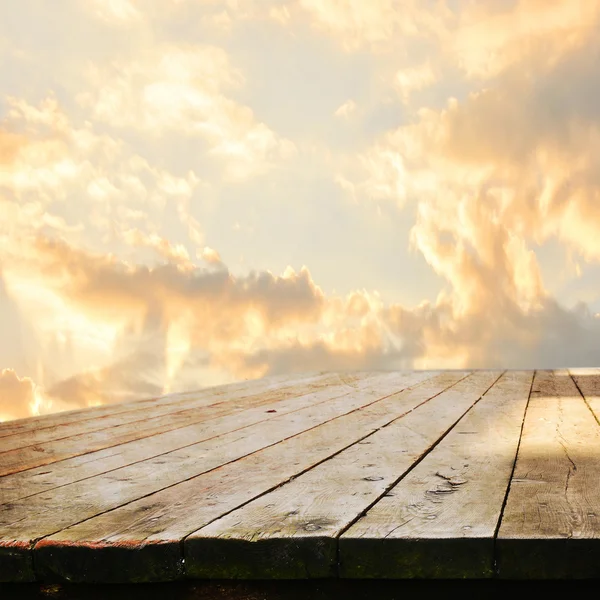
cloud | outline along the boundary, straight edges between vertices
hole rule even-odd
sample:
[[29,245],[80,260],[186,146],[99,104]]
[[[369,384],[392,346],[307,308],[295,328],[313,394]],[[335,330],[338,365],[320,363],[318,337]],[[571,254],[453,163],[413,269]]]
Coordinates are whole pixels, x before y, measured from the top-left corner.
[[[376,1],[227,2],[188,0],[140,3],[97,0],[83,4],[104,31],[136,37],[136,51],[81,55],[76,102],[48,93],[9,96],[0,130],[0,328],[1,332],[0,418],[114,402],[272,374],[314,370],[436,368],[539,368],[591,366],[600,362],[600,318],[581,303],[570,309],[557,302],[544,279],[538,245],[557,241],[585,279],[587,265],[600,260],[600,112],[598,108],[600,43],[593,34],[598,24],[597,4],[552,0],[553,12],[544,1],[453,3]],[[388,228],[411,229],[407,243],[445,283],[438,296],[411,307],[383,299],[375,290],[358,289],[343,295],[323,292],[328,282],[315,280],[320,254],[308,266],[275,274],[264,269],[233,274],[228,257],[251,251],[218,236],[233,223],[253,223],[259,233],[269,205],[248,186],[232,185],[283,167],[297,151],[310,163],[310,178],[335,181],[355,199],[390,203]],[[244,22],[247,35],[267,26],[300,36],[307,21],[320,36],[329,36],[339,45],[336,60],[379,60],[373,79],[401,101],[387,105],[395,126],[378,125],[364,134],[358,154],[337,154],[322,141],[288,140],[261,120],[251,107],[255,83],[244,59],[234,65],[235,36]],[[353,119],[340,129],[364,128],[384,117],[349,85],[324,115]],[[227,48],[164,39],[180,17],[193,29],[223,26],[211,39],[227,40]],[[250,209],[230,208],[234,187]],[[295,179],[290,168],[286,186],[302,185],[308,172]],[[265,181],[265,194],[281,184],[276,178]],[[395,260],[384,246],[378,260]],[[397,287],[420,285],[408,276]],[[360,282],[360,268],[347,269]],[[397,271],[402,272],[405,258],[398,256]],[[225,213],[213,209],[222,200]]]
[[[479,32],[499,52],[513,52],[492,65],[462,65],[470,76],[486,77],[486,87],[470,93],[462,102],[451,98],[444,109],[419,108],[409,123],[380,136],[353,164],[353,171],[338,174],[338,183],[356,198],[387,200],[417,215],[411,231],[411,245],[448,284],[434,303],[413,311],[391,306],[387,313],[395,335],[406,340],[405,324],[419,323],[413,330],[414,364],[437,365],[453,352],[455,366],[548,367],[580,362],[592,365],[599,360],[600,345],[596,342],[600,320],[581,305],[572,311],[560,306],[545,288],[534,247],[553,238],[587,262],[600,260],[598,150],[600,115],[591,98],[597,97],[599,43],[592,33],[599,17],[591,2],[583,11],[557,2],[563,18],[549,17],[532,24],[542,7],[538,2],[514,3],[513,9],[488,16],[489,5],[482,6]],[[503,26],[504,37],[493,39],[496,18],[505,22],[520,15],[524,21],[515,28]],[[472,15],[467,11],[462,18],[462,36]],[[487,47],[483,41],[475,45],[483,52]]]
[[369,2],[361,2],[357,0],[338,0],[334,2],[327,0],[299,0],[298,4],[312,20],[312,24],[316,29],[332,36],[339,41],[345,50],[352,52],[365,48],[375,52],[389,51],[396,44],[403,43],[406,38],[425,38],[434,34],[451,14],[444,8],[444,4],[427,0],[407,0],[400,2],[393,0],[373,0]]
[[36,399],[35,395],[36,387],[33,381],[28,377],[21,378],[11,369],[2,369],[0,372],[0,422],[3,421],[27,417],[35,412]]
[[224,33],[230,33],[233,25],[233,20],[228,11],[224,10],[222,12],[206,15],[202,17],[202,25],[207,28],[220,31]]
[[279,136],[264,123],[258,121],[250,108],[233,100],[225,93],[238,88],[245,82],[242,73],[231,65],[228,55],[223,49],[208,45],[159,45],[140,54],[143,58],[126,61],[115,60],[110,65],[100,66],[89,63],[86,73],[89,91],[80,93],[77,98],[80,105],[91,111],[95,119],[119,129],[134,128],[150,136],[158,136],[169,132],[188,137],[199,137],[208,144],[209,155],[223,160],[229,177],[239,180],[267,171],[271,166],[294,155],[297,150],[291,141]]
[[88,10],[92,12],[94,16],[111,24],[119,24],[119,25],[138,22],[142,20],[142,14],[134,1],[128,0],[86,0],[84,4]]
[[272,6],[269,10],[269,14],[268,12],[270,18],[284,26],[288,24],[292,18],[288,6],[285,5],[281,6]]
[[[450,99],[444,109],[420,108],[411,123],[381,136],[360,158],[364,176],[362,181],[346,176],[346,188],[374,197],[392,200],[402,207],[412,200],[440,222],[460,213],[461,207],[473,202],[488,206],[497,220],[509,228],[512,234],[540,244],[555,235],[588,260],[596,260],[600,255],[597,206],[600,129],[600,111],[592,99],[598,96],[600,44],[592,32],[599,19],[599,12],[578,11],[558,1],[557,6],[565,13],[562,22],[549,17],[530,29],[519,24],[521,63],[504,62],[485,88],[472,92],[462,101]],[[519,2],[512,10],[490,16],[491,21],[522,15],[528,24],[542,7],[536,2]],[[572,43],[564,44],[564,25],[572,34]],[[584,21],[583,15],[595,16],[596,21]],[[510,37],[512,28],[502,27]],[[483,28],[487,20],[483,18],[479,26]]]
[[113,242],[113,249],[117,250],[119,244],[131,247],[159,247],[159,232],[163,213],[175,213],[193,245],[204,245],[202,228],[189,209],[190,199],[197,190],[205,190],[207,185],[190,169],[180,177],[166,169],[153,165],[120,138],[99,132],[89,121],[79,126],[70,120],[54,95],[49,95],[36,106],[18,98],[8,97],[9,112],[6,121],[20,139],[26,139],[8,166],[0,171],[0,186],[4,192],[0,197],[0,232],[7,234],[7,253],[23,235],[34,235],[40,231],[47,235],[61,234],[71,241],[91,247],[106,247],[107,242]]
[[336,110],[334,114],[337,117],[348,118],[352,113],[356,111],[357,107],[356,103],[351,99],[349,99],[341,105]]
[[219,265],[223,264],[220,256],[218,252],[214,249],[207,246],[197,252],[197,257],[205,261],[210,264]]
[[9,367],[15,371],[35,376],[37,365],[30,359],[38,353],[38,342],[25,314],[20,310],[16,302],[10,295],[7,289],[3,273],[0,271],[0,333],[0,363],[4,368]]
[[[13,261],[8,280],[28,278],[33,289],[37,289],[39,313],[55,319],[59,314],[56,307],[45,307],[39,302],[41,289],[50,297],[60,299],[61,309],[79,329],[79,343],[87,344],[84,335],[86,323],[94,324],[96,336],[105,328],[105,339],[96,351],[96,361],[105,365],[72,375],[49,386],[48,394],[66,402],[91,402],[165,390],[179,374],[172,364],[194,359],[198,352],[213,356],[217,368],[223,367],[220,356],[234,349],[244,349],[256,344],[262,338],[276,340],[304,322],[316,322],[324,299],[305,268],[297,273],[291,268],[282,277],[263,272],[236,278],[229,273],[214,250],[205,247],[203,256],[210,268],[182,267],[179,256],[172,256],[170,263],[155,267],[127,264],[112,257],[87,253],[57,240],[39,239],[22,253],[20,262]],[[179,360],[173,357],[182,346],[187,349]],[[53,330],[61,330],[55,320]]]
[[[182,269],[177,260],[155,267],[128,264],[106,256],[89,254],[56,240],[39,239],[26,257],[29,276],[64,300],[69,312],[116,332],[102,354],[104,365],[79,371],[45,388],[45,396],[64,408],[135,399],[220,382],[316,369],[470,368],[589,366],[600,358],[597,336],[600,332],[600,320],[581,308],[570,312],[561,307],[542,290],[536,263],[529,252],[474,202],[465,225],[464,239],[474,235],[473,244],[481,248],[481,255],[471,252],[464,241],[455,247],[436,237],[437,230],[425,232],[426,242],[435,246],[428,252],[421,240],[427,260],[452,284],[451,294],[441,294],[436,303],[409,309],[397,304],[385,305],[377,294],[357,290],[345,297],[325,296],[313,281],[309,271],[288,269],[281,277],[263,272],[235,278],[221,262],[217,270],[198,267]],[[488,224],[488,230],[475,228],[475,221]]]
[[60,401],[66,407],[74,408],[129,401],[144,398],[160,396],[165,390],[166,373],[165,348],[165,324],[159,305],[146,312],[145,317],[139,328],[129,326],[124,328],[113,344],[110,358],[105,366],[80,372],[56,383],[47,390],[47,397]]
[[409,67],[398,70],[394,76],[394,86],[400,98],[405,104],[409,101],[411,93],[425,88],[434,83],[437,79],[431,64],[427,63],[414,67]]
[[519,64],[523,67],[528,60],[531,51],[543,50],[545,62],[550,63],[565,52],[580,45],[582,39],[592,35],[600,12],[600,4],[597,0],[583,1],[561,0],[519,0],[511,3],[464,3],[456,20],[444,40],[444,47],[453,57],[457,64],[469,77],[487,79],[494,77],[509,67]]
[[183,268],[193,268],[188,251],[182,244],[174,244],[156,234],[146,234],[138,229],[129,229],[122,234],[124,239],[131,247],[144,247],[152,249],[163,260],[179,265]]
[[4,130],[0,126],[0,165],[9,166],[15,161],[20,150],[20,149],[24,147],[26,143],[26,137]]

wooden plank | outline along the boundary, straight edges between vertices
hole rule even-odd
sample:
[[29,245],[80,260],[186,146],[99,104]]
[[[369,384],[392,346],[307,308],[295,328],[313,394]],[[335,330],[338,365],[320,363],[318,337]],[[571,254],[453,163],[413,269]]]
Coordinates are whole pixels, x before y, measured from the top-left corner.
[[284,485],[217,520],[185,538],[186,576],[195,578],[288,579],[337,577],[337,537],[397,482],[411,466],[425,454],[471,407],[501,374],[488,374],[468,378],[427,401],[364,439]]
[[[100,429],[70,435],[66,437],[0,453],[0,477],[47,465],[70,458],[177,429],[194,423],[201,422],[220,416],[234,413],[282,399],[306,394],[311,391],[327,390],[331,383],[338,380],[336,376],[247,396],[237,400],[227,400],[223,398],[221,402],[204,406],[194,399],[187,403],[191,408],[169,412],[169,407],[163,407],[162,411],[152,411],[144,420],[142,412],[132,417],[134,421],[123,419],[124,415],[111,416],[111,427],[107,423]],[[94,428],[99,426],[89,421],[84,424]],[[152,417],[158,412],[165,414]],[[205,398],[206,403],[213,401]],[[121,419],[126,422],[119,425]]]
[[0,437],[48,427],[90,419],[105,415],[147,408],[153,405],[167,403],[191,396],[203,397],[205,395],[225,395],[229,396],[243,391],[258,384],[267,386],[263,389],[271,389],[282,385],[286,382],[289,384],[298,383],[307,379],[328,375],[328,372],[313,372],[297,375],[286,375],[270,376],[255,380],[246,380],[235,383],[208,387],[190,391],[176,393],[126,402],[106,404],[37,416],[22,418],[0,423]]
[[193,394],[167,396],[150,404],[127,411],[111,412],[107,414],[73,422],[60,422],[54,426],[29,429],[0,438],[0,460],[2,454],[17,449],[35,446],[43,447],[43,443],[98,431],[103,431],[118,425],[129,423],[137,423],[156,417],[172,415],[229,401],[233,398],[240,400],[257,397],[256,395],[269,392],[279,394],[286,392],[294,392],[298,384],[322,386],[339,380],[339,376],[336,374],[311,378],[302,382],[291,381],[288,385],[276,385],[257,382],[245,385],[230,395],[223,390]]
[[584,397],[585,401],[594,414],[597,420],[600,420],[600,369],[589,369],[569,369],[568,371],[580,392]]
[[[345,400],[344,415],[339,410],[336,418],[323,418],[323,409],[318,411],[319,420],[314,419],[309,429],[306,416],[303,426],[279,436],[279,442],[252,454],[246,452],[244,458],[106,513],[62,531],[38,543],[34,551],[36,568],[40,577],[90,581],[94,579],[135,581],[153,579],[166,580],[182,576],[182,538],[218,517],[310,468],[389,422],[429,397],[432,385],[436,392],[458,380],[464,374],[449,374],[411,390],[395,393],[398,388],[393,377],[373,391],[354,395]],[[121,564],[127,554],[127,573],[115,568],[115,564]],[[86,566],[91,559],[95,566],[89,571]],[[283,423],[270,429],[280,432]],[[419,379],[416,375],[412,382],[417,383]]]
[[235,383],[208,387],[190,391],[173,393],[165,395],[125,402],[106,404],[97,406],[17,419],[0,423],[0,438],[32,431],[40,431],[46,428],[93,419],[108,415],[114,415],[137,410],[145,410],[152,407],[178,403],[191,397],[201,399],[206,397],[217,398],[215,402],[229,397],[243,398],[246,394],[250,394],[298,384],[310,380],[336,375],[343,379],[348,376],[365,374],[360,372],[339,372],[334,373],[322,372],[313,372],[301,374],[270,376],[253,380],[246,380]]
[[125,418],[141,420],[155,414],[158,409],[162,415],[166,406],[175,412],[180,404],[192,406],[195,400],[198,406],[207,406],[227,401],[232,398],[240,400],[258,393],[291,388],[298,384],[339,377],[335,374],[313,374],[304,376],[267,378],[241,382],[227,386],[218,386],[194,391],[169,394],[164,396],[123,403],[109,404],[78,410],[55,413],[0,423],[0,453],[23,445],[13,445],[12,439],[20,439],[29,444],[38,443],[78,433],[77,426],[81,427],[81,431],[93,430],[86,423],[99,423],[101,427],[107,420],[119,415],[123,416],[120,423],[126,422]]
[[[176,428],[177,423],[171,423],[173,427],[163,433],[152,433],[150,421],[144,424],[143,437],[139,440],[135,430],[120,433],[121,428],[113,428],[110,439],[112,445],[107,449],[92,451],[98,445],[93,434],[84,437],[61,442],[63,452],[80,452],[77,456],[32,469],[22,471],[0,478],[0,503],[10,502],[85,479],[177,450],[286,414],[347,395],[352,389],[365,389],[381,375],[364,375],[361,379],[345,376],[346,384],[332,385],[320,390],[310,385],[299,385],[295,387],[296,394],[290,397],[285,393],[272,392],[261,394],[250,404],[246,397],[241,405],[234,401],[196,410],[193,418],[186,417],[187,426]],[[100,437],[100,445],[104,445],[104,437]],[[126,441],[133,436],[133,441]]]
[[600,535],[600,430],[596,420],[566,372],[537,372],[525,422],[515,470],[497,539],[497,564],[499,577],[512,579],[561,578],[586,578],[600,576],[600,546],[597,539]]
[[427,456],[418,464],[384,497],[339,538],[340,576],[352,578],[484,578],[493,576],[494,537],[514,464],[526,406],[531,387],[533,372],[510,373],[504,375],[498,382],[457,424]]
[[[169,487],[175,489],[177,483],[191,479],[286,439],[370,404],[409,385],[430,378],[429,372],[406,374],[391,373],[378,377],[367,390],[358,390],[334,400],[288,414],[201,443],[101,475],[0,507],[0,544],[12,544],[10,555],[0,553],[0,580],[31,580],[33,575],[30,549],[35,541],[99,514],[116,508]],[[210,503],[214,506],[219,503],[211,499]]]

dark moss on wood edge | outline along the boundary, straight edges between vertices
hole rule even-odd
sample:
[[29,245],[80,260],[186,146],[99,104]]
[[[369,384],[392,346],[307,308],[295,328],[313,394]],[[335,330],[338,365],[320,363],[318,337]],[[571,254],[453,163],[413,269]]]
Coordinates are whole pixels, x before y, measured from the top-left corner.
[[306,537],[274,538],[252,541],[228,538],[211,538],[191,537],[186,539],[184,546],[186,577],[204,579],[297,579],[328,578],[337,577],[337,540],[329,537]]
[[32,582],[36,580],[33,566],[31,544],[27,542],[19,541],[15,541],[7,542],[0,542],[0,582]]
[[520,539],[498,538],[496,542],[496,556],[498,576],[503,579],[591,579],[600,577],[600,540],[594,539],[559,538],[549,539]]
[[340,577],[366,579],[374,578],[387,579],[407,579],[420,578],[443,579],[462,579],[467,578],[482,579],[494,577],[493,538],[425,539],[396,539],[344,538],[339,539]]
[[34,547],[34,558],[35,570],[38,580],[48,582],[101,583],[136,583],[166,581],[172,581],[183,578],[183,562],[181,554],[181,546],[179,542],[138,543],[75,543],[55,542],[51,540],[43,540]]

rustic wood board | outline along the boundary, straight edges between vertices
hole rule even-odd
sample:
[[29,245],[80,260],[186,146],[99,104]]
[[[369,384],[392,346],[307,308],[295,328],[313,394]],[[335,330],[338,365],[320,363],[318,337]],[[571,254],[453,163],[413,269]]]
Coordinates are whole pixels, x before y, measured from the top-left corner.
[[[144,422],[144,430],[154,423],[160,424],[171,420],[184,422],[199,409],[234,407],[233,399],[237,401],[237,406],[243,409],[244,405],[271,395],[276,399],[291,394],[295,394],[297,389],[302,386],[308,389],[316,389],[328,386],[339,378],[330,375],[312,379],[300,383],[296,382],[273,389],[264,385],[252,393],[250,386],[226,396],[221,392],[188,395],[177,399],[169,398],[165,402],[142,408],[97,417],[79,421],[17,433],[0,438],[0,460],[4,456],[20,456],[25,464],[27,453],[39,457],[39,452],[47,452],[53,446],[48,442],[61,442],[95,434],[102,436],[112,435],[115,428],[129,425],[130,430],[139,430],[140,423]],[[21,453],[8,453],[20,449]],[[80,442],[74,441],[77,446],[83,446]]]
[[121,428],[115,427],[110,437],[111,447],[94,451],[97,445],[93,435],[63,443],[62,448],[74,452],[86,451],[74,457],[31,469],[0,477],[0,498],[5,502],[10,502],[72,483],[171,452],[264,421],[314,405],[347,395],[351,390],[365,388],[378,376],[364,376],[359,379],[346,378],[347,383],[340,385],[330,385],[324,389],[315,389],[311,386],[299,385],[294,388],[299,395],[282,393],[279,401],[275,392],[260,394],[240,407],[234,399],[230,403],[221,403],[214,407],[202,407],[193,418],[188,418],[188,425],[159,433],[149,427],[135,433],[133,441],[123,442],[129,438],[129,431],[121,435]]
[[[415,373],[399,379],[395,374],[368,391],[358,391],[346,398],[329,403],[330,413],[323,407],[307,413],[295,423],[283,416],[279,423],[272,422],[260,432],[262,450],[252,452],[248,451],[249,439],[244,440],[245,452],[236,451],[239,459],[221,467],[99,515],[38,542],[34,550],[36,569],[46,578],[67,577],[71,580],[91,581],[96,577],[104,581],[117,580],[139,581],[151,578],[170,579],[181,577],[183,573],[182,538],[202,526],[309,469],[395,419],[430,396],[427,388],[429,375]],[[437,387],[445,387],[465,375],[453,373],[443,376]],[[416,385],[425,380],[423,392],[417,393],[412,390],[396,393],[409,382]],[[126,560],[128,568],[126,573],[114,568]],[[39,520],[28,524],[28,532],[39,526]],[[229,447],[214,450],[231,454]],[[90,559],[94,566],[92,571],[88,567]]]
[[[283,375],[266,377],[258,380],[242,381],[237,383],[214,386],[197,390],[171,394],[128,402],[109,404],[18,419],[0,423],[0,438],[11,435],[44,429],[49,427],[60,426],[99,417],[137,410],[147,409],[157,405],[174,404],[191,396],[201,398],[206,396],[231,398],[236,397],[243,397],[245,393],[255,393],[261,390],[267,390],[289,385],[331,374],[324,372],[296,375]],[[342,378],[346,373],[338,372]],[[347,372],[351,375],[357,374]]]
[[[184,577],[282,578],[429,578],[495,578],[499,580],[594,578],[600,577],[600,369],[572,369],[557,371],[499,372],[478,371],[316,373],[272,378],[141,401],[0,424],[0,474],[11,459],[18,472],[0,477],[0,582],[33,580],[102,582],[171,580]],[[47,451],[49,463],[37,465],[31,458],[34,445]],[[12,453],[23,451],[21,465]]]
[[407,386],[431,377],[430,373],[417,372],[403,374],[393,373],[383,374],[373,380],[367,389],[358,389],[338,399],[279,416],[236,431],[117,470],[12,503],[0,506],[0,543],[18,544],[10,550],[13,561],[12,566],[0,556],[0,566],[6,567],[0,573],[0,578],[32,578],[30,547],[34,541],[57,532],[62,529],[156,492],[190,479],[194,481],[199,475],[246,456],[310,429],[377,401],[381,398]]
[[43,467],[73,457],[94,452],[132,441],[146,439],[152,436],[187,427],[196,423],[205,423],[212,419],[245,411],[250,408],[257,407],[287,398],[304,397],[312,392],[322,392],[320,398],[325,399],[339,387],[343,387],[347,390],[353,389],[353,381],[361,381],[369,376],[361,378],[348,379],[346,384],[337,387],[331,384],[336,381],[335,377],[317,381],[313,381],[276,390],[266,391],[239,399],[234,398],[230,401],[222,401],[216,404],[202,405],[184,411],[174,410],[171,414],[165,410],[162,416],[138,420],[129,423],[117,424],[94,431],[0,453],[0,476],[8,475],[37,467]]
[[382,496],[418,460],[449,430],[497,379],[501,373],[485,373],[473,375],[440,393],[386,426],[288,483],[217,520],[185,539],[186,574],[194,578],[291,579],[336,577],[337,573],[337,536]]
[[592,411],[599,422],[600,420],[600,369],[570,369],[569,373],[574,381],[579,391],[584,397],[585,401]]
[[600,429],[598,423],[567,372],[541,373],[537,372],[524,426],[516,467],[497,539],[497,565],[500,578],[517,579],[587,578],[600,576],[600,446]]
[[533,373],[511,373],[504,375],[419,464],[414,467],[392,490],[341,536],[339,542],[340,576],[356,578],[484,578],[493,576],[494,537],[514,465],[525,411],[531,387]]

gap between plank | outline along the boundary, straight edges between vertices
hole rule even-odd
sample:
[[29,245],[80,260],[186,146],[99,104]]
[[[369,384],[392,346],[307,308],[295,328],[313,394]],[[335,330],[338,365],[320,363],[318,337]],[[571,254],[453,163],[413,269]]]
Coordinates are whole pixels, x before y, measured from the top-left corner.
[[444,439],[464,417],[493,387],[504,375],[507,371],[502,371],[500,375],[462,415],[441,435],[439,439],[398,478],[385,488],[384,492],[381,494],[362,511],[356,517],[340,530],[336,537],[337,541],[336,556],[337,579],[341,579],[340,574],[340,549],[339,540],[342,535],[359,520],[365,516],[369,510],[383,498],[394,487],[425,459]]
[[598,425],[600,425],[600,421],[598,417],[589,404],[584,394],[569,369],[569,375],[575,386],[582,397],[584,402],[594,418]]
[[[31,425],[35,422],[43,422],[48,417],[67,416],[80,413],[87,413],[92,416],[69,422],[69,424],[73,424],[112,415],[123,414],[139,410],[146,410],[148,406],[141,406],[135,407],[135,405],[164,399],[172,394],[165,394],[157,396],[150,396],[112,404],[115,408],[126,405],[132,405],[131,409],[120,412],[110,412],[99,415],[95,412],[112,406],[109,403],[93,407],[77,408],[56,413],[26,417],[0,423],[0,439],[33,430],[26,426]],[[183,392],[176,392],[172,395],[182,395],[181,400],[185,400],[185,396],[208,393],[230,386],[237,386],[245,383],[271,379],[281,379],[289,376],[281,375],[277,376],[267,376],[254,380],[245,379],[227,384],[220,384]],[[310,372],[298,375],[302,380],[325,377],[329,372],[324,371]],[[51,428],[55,425],[34,428],[36,431]],[[7,429],[13,428],[12,432],[4,433],[3,426],[7,426]],[[14,430],[14,427],[27,427],[21,430]]]
[[[327,457],[319,461],[263,492],[241,504],[204,524],[201,528],[191,532],[181,538],[180,542],[183,561],[185,564],[185,542],[188,537],[205,527],[256,500],[269,494],[279,488],[285,485],[345,451],[355,445],[374,435],[378,431],[389,426],[394,422],[404,417],[441,394],[449,390],[470,376],[473,372],[468,372],[466,375],[452,384],[427,398],[427,399],[378,428],[361,437]],[[431,380],[428,379],[382,398],[382,400],[394,395],[420,386]],[[339,556],[339,547],[336,550]],[[489,389],[496,383],[497,379],[492,385]]]
[[[229,431],[220,433],[216,435],[189,443],[184,445],[164,452],[160,452],[155,455],[149,456],[139,460],[135,460],[131,462],[126,465],[123,465],[113,468],[79,479],[72,481],[50,488],[44,489],[34,493],[27,496],[19,497],[18,501],[38,495],[43,493],[47,493],[66,486],[93,478],[97,476],[102,475],[136,464],[162,456],[169,454],[169,453],[178,451],[189,447],[198,444],[203,443],[228,434],[243,430],[243,429],[269,421],[269,418],[265,418],[265,419],[248,424]],[[64,458],[60,460],[40,466],[43,467],[58,465],[62,462],[69,460],[97,452],[102,452],[109,449],[113,448],[117,448],[121,445],[131,444],[134,443],[139,442],[142,440],[148,440],[153,437],[168,433],[171,433],[179,429],[195,425],[198,425],[205,422],[208,422],[213,419],[209,419],[205,421],[201,421],[193,422],[187,425],[182,425],[173,429],[159,432],[145,437],[126,441],[104,448],[93,450],[79,454],[75,456]],[[328,398],[314,404],[313,407],[317,407],[328,402],[341,398],[351,392],[347,392],[345,393],[339,395],[341,396],[335,396],[332,398]],[[26,469],[24,469],[15,473],[10,473],[3,476],[9,477],[12,475],[19,473],[24,473],[29,470],[41,468],[37,466],[33,466]],[[293,414],[307,408],[306,406],[281,414],[286,415]],[[306,394],[302,394],[300,396],[296,396],[289,398],[284,399],[286,400],[299,398]],[[98,458],[87,462],[93,462],[96,460],[102,460],[106,457],[98,457]],[[241,409],[240,414],[246,410],[250,410],[253,408],[260,408],[258,407],[251,407],[248,409]],[[218,419],[229,415],[223,415],[218,417],[214,418]],[[348,383],[344,382],[344,385],[349,385]],[[339,418],[338,416],[333,418]],[[181,481],[187,481],[186,479]],[[223,465],[228,464],[227,462]],[[424,381],[429,381],[428,379]],[[404,389],[409,389],[408,387]],[[280,402],[276,400],[275,402]],[[345,414],[350,414],[349,412]],[[234,460],[239,460],[238,458]],[[214,468],[219,468],[218,466]],[[379,400],[374,401],[378,402]]]
[[502,521],[503,515],[506,507],[517,462],[524,426],[533,388],[534,382],[538,371],[534,370],[533,373],[528,397],[523,417],[518,441],[512,468],[507,488],[500,512],[496,528],[495,529],[493,539],[493,566],[494,578],[498,578],[499,574],[497,562],[497,552],[496,548],[497,544],[497,538]]
[[[364,409],[364,405],[345,413],[337,416],[295,434],[282,439],[247,454],[226,462],[218,466],[201,473],[195,475],[153,491],[114,507],[108,510],[102,511],[90,517],[83,519],[78,522],[69,524],[67,527],[62,527],[57,530],[37,538],[33,539],[29,550],[33,550],[38,543],[45,538],[50,537],[64,530],[78,525],[96,517],[109,513],[126,506],[131,503],[153,495],[160,492],[196,478],[216,470],[226,465],[236,462],[263,450],[267,448],[271,447],[302,434],[322,426],[335,420],[351,414],[360,410]],[[365,406],[371,406],[390,397],[423,384],[431,379],[431,377],[413,385],[391,393],[381,397]],[[289,479],[292,479],[300,475],[298,474]],[[280,487],[281,483],[274,487]],[[365,438],[361,438],[358,442]],[[365,437],[375,432],[372,432]],[[222,516],[229,513],[224,513]],[[469,376],[467,375],[463,379]],[[357,442],[353,442],[351,445]],[[339,453],[335,453],[333,456]],[[252,498],[253,501],[256,498]],[[190,532],[189,535],[194,532]],[[35,552],[31,553],[35,555]],[[341,449],[345,450],[346,448]]]
[[[209,408],[232,401],[242,401],[256,394],[250,394],[243,396],[231,398],[226,398],[226,390],[223,393],[223,399],[219,400],[220,395],[215,398],[215,402],[207,405],[202,405],[198,407],[193,406],[154,416],[143,416],[139,419],[127,422],[123,425],[128,425],[138,423],[150,419],[177,415],[189,411],[196,410],[199,408]],[[84,432],[73,432],[62,437],[55,438],[42,442],[35,442],[16,448],[12,448],[8,450],[0,450],[0,455],[6,453],[29,448],[42,444],[63,440],[83,434],[95,433],[116,427],[114,424]],[[147,411],[149,407],[145,406],[130,410],[93,417],[66,424],[69,425],[76,425],[97,419],[126,415],[137,412]],[[24,432],[16,432],[0,437],[0,445],[2,440],[8,437],[17,436],[32,431],[31,429]],[[183,397],[177,401],[172,403],[174,408],[177,408],[177,403],[193,402],[193,398],[188,398]],[[204,393],[203,389],[197,391],[182,394],[192,396],[197,393]],[[56,427],[56,425],[47,426],[34,430],[39,431]],[[146,401],[160,400],[169,396],[161,396],[157,398],[151,398]],[[182,425],[166,431],[172,431],[187,426]],[[348,382],[343,381],[343,384],[351,387]],[[137,439],[147,439],[152,435]],[[145,400],[140,400],[136,402],[145,402]],[[267,391],[258,393],[268,393],[268,389]],[[197,399],[202,401],[202,398]],[[284,388],[287,386],[281,386]]]

